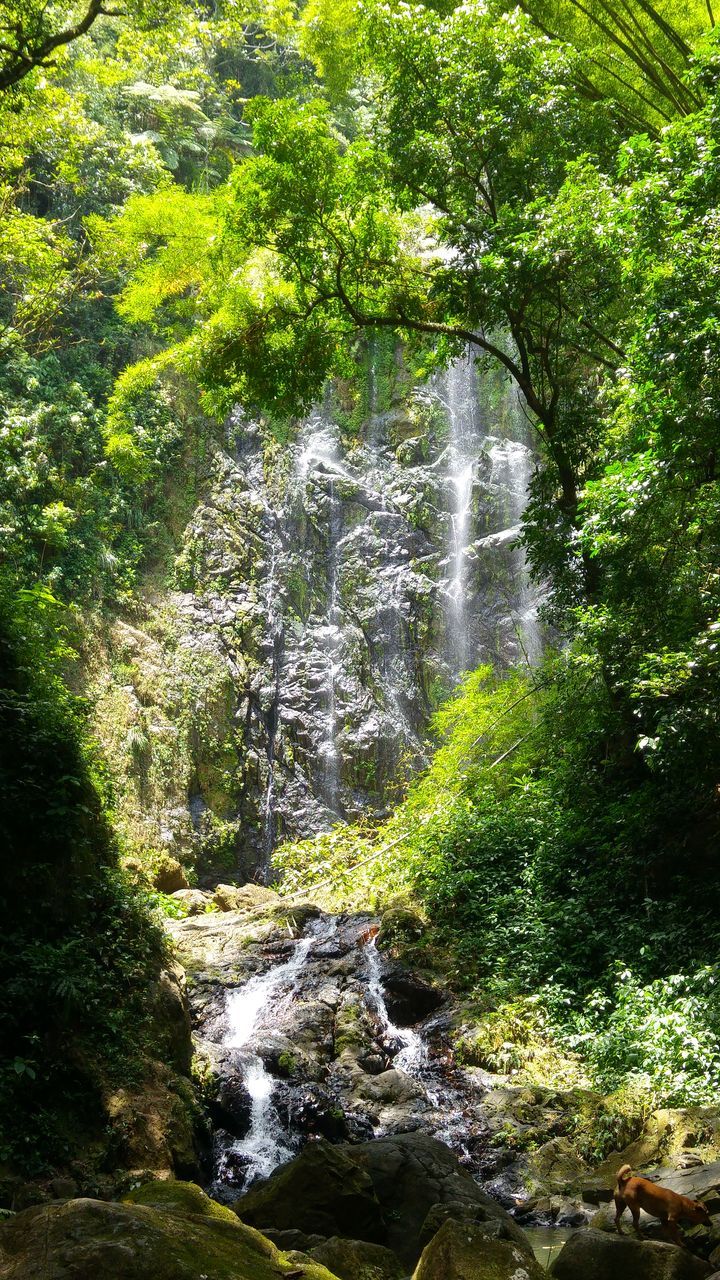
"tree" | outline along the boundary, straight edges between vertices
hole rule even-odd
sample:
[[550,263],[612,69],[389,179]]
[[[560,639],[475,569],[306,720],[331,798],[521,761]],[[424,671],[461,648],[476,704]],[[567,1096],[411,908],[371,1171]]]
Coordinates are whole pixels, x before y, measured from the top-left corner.
[[[210,264],[204,279],[195,282],[193,306],[172,301],[166,265],[182,256],[172,220],[155,200],[148,227],[149,205],[134,201],[120,221],[93,229],[116,254],[122,241],[137,273],[119,304],[126,315],[182,323],[186,337],[179,355],[202,381],[212,402],[222,407],[237,398],[289,413],[311,403],[326,377],[343,366],[354,332],[381,327],[437,343],[446,354],[467,345],[500,363],[516,381],[545,442],[563,528],[577,527],[579,488],[593,448],[590,402],[597,376],[614,369],[622,355],[617,246],[608,232],[614,216],[611,185],[580,157],[587,152],[607,156],[617,135],[609,114],[588,102],[572,83],[573,54],[552,44],[518,13],[502,18],[473,3],[445,17],[425,8],[377,9],[369,26],[373,69],[380,78],[375,136],[346,144],[323,104],[260,100],[253,104],[255,157],[236,168],[215,208],[216,230],[210,255],[184,231],[186,257]],[[586,588],[592,589],[593,566],[585,564]]]
[[57,52],[87,33],[101,16],[129,16],[143,23],[156,22],[161,15],[166,19],[169,13],[178,7],[176,3],[160,6],[152,0],[135,0],[130,9],[114,5],[106,0],[87,0],[69,5],[63,3],[34,0],[4,0],[0,10],[0,90],[5,90],[17,84],[36,68],[53,66]]

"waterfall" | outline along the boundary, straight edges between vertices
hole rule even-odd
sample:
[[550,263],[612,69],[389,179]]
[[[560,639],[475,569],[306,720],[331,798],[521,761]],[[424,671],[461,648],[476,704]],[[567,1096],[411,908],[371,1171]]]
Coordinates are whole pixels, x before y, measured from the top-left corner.
[[268,775],[263,817],[263,848],[264,862],[261,869],[263,881],[267,883],[270,872],[270,862],[275,843],[275,752],[278,721],[278,709],[281,692],[281,673],[284,627],[282,609],[279,601],[277,575],[278,549],[274,537],[272,541],[263,601],[272,649],[272,681],[273,691],[272,702],[267,713],[267,757]]
[[478,662],[537,662],[541,653],[537,592],[531,587],[523,551],[514,547],[534,459],[520,402],[503,377],[483,368],[466,352],[428,382],[397,393],[388,407],[380,395],[385,356],[370,342],[366,369],[365,422],[358,421],[357,386],[331,386],[320,405],[292,433],[234,414],[227,451],[218,451],[213,489],[193,520],[186,564],[197,585],[177,599],[193,644],[207,645],[228,668],[236,699],[234,737],[242,783],[235,794],[239,858],[243,874],[265,879],[278,836],[305,839],[338,823],[383,813],[402,780],[426,763],[426,725],[437,699]]
[[446,586],[448,605],[447,628],[450,640],[448,647],[453,674],[456,679],[477,657],[468,646],[468,554],[472,540],[472,513],[473,491],[481,445],[478,382],[475,361],[469,348],[464,354],[453,361],[444,373],[433,380],[432,388],[435,396],[446,412],[449,430],[448,445],[444,457],[450,494],[450,517],[447,553],[448,572]]
[[288,961],[264,974],[253,977],[241,988],[229,994],[226,1007],[227,1029],[223,1042],[224,1047],[242,1051],[243,1083],[251,1102],[249,1130],[244,1138],[234,1141],[224,1154],[218,1172],[219,1182],[223,1177],[223,1167],[229,1153],[245,1165],[245,1186],[250,1185],[255,1178],[268,1176],[277,1165],[291,1158],[294,1153],[290,1135],[284,1130],[273,1101],[275,1082],[267,1070],[262,1059],[250,1046],[258,1032],[272,1026],[277,1016],[278,1008],[292,1001],[298,978],[313,945],[318,939],[311,929],[308,936],[297,943]]
[[315,631],[325,667],[321,694],[323,702],[321,735],[318,750],[322,798],[328,810],[337,818],[341,813],[339,756],[337,738],[337,678],[342,669],[342,631],[339,601],[340,544],[343,532],[343,518],[342,503],[337,491],[337,478],[353,479],[339,458],[336,430],[328,420],[327,411],[323,410],[312,417],[309,423],[309,431],[299,458],[298,475],[304,484],[310,475],[324,477],[327,496],[326,543],[325,565],[326,571],[326,607],[324,619]]
[[368,1003],[380,1022],[385,1040],[392,1046],[402,1046],[394,1051],[392,1061],[394,1067],[416,1077],[428,1060],[427,1047],[419,1034],[411,1028],[402,1028],[393,1023],[388,1012],[383,989],[380,957],[374,936],[367,944],[365,948],[367,968],[367,983]]
[[497,546],[510,542],[511,575],[514,599],[510,601],[512,619],[521,659],[529,666],[536,665],[542,657],[543,641],[538,615],[543,593],[532,581],[525,551],[522,546],[512,545],[519,537],[534,465],[533,453],[527,441],[527,428],[518,390],[509,386],[507,407],[510,424],[516,438],[488,438],[486,446],[491,462],[490,485],[496,495],[503,522],[503,528],[487,540]]
[[327,665],[326,688],[327,709],[324,738],[320,748],[324,774],[325,800],[331,811],[337,811],[340,778],[337,739],[336,681],[340,668],[338,654],[342,639],[338,601],[338,543],[342,533],[342,511],[336,495],[335,480],[331,478],[328,485],[329,501],[328,542],[328,603],[325,642]]

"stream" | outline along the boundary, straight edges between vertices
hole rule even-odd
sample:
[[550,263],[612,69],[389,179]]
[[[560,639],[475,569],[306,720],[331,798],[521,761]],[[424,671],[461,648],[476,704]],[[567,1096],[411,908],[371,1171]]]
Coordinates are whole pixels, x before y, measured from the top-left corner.
[[[176,922],[172,929],[192,976],[190,994],[198,1053],[211,1064],[217,1088],[209,1109],[213,1124],[212,1167],[208,1180],[212,1196],[227,1204],[297,1154],[306,1142],[322,1137],[334,1143],[359,1142],[418,1131],[444,1142],[483,1189],[511,1210],[528,1195],[521,1176],[494,1139],[503,1122],[489,1112],[485,1100],[504,1079],[454,1062],[450,1042],[453,1009],[443,993],[389,957],[377,944],[378,919],[368,914],[331,916],[307,905],[294,937],[286,928],[264,922],[255,930],[237,913],[199,916]],[[538,1258],[547,1260],[562,1240],[562,1232],[529,1226]],[[204,968],[194,968],[189,946]]]

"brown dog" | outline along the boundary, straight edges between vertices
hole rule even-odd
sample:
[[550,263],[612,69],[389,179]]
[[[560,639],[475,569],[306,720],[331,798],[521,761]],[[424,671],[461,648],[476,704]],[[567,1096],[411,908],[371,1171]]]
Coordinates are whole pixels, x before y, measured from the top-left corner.
[[703,1223],[710,1225],[711,1220],[707,1208],[701,1203],[662,1187],[645,1178],[633,1175],[630,1165],[623,1165],[618,1173],[614,1197],[616,1209],[615,1226],[621,1234],[620,1220],[626,1207],[630,1209],[635,1230],[639,1231],[640,1209],[661,1220],[677,1245],[683,1243],[678,1223],[683,1218],[694,1224]]

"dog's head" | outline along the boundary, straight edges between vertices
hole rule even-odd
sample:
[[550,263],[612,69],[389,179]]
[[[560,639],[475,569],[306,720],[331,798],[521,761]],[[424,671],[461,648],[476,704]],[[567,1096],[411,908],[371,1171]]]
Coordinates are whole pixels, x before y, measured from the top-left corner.
[[709,1212],[706,1206],[700,1201],[690,1201],[691,1207],[687,1215],[693,1223],[703,1223],[707,1225],[711,1225],[711,1220]]

